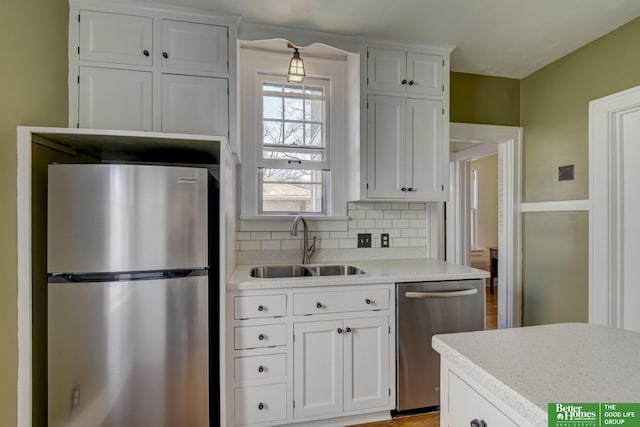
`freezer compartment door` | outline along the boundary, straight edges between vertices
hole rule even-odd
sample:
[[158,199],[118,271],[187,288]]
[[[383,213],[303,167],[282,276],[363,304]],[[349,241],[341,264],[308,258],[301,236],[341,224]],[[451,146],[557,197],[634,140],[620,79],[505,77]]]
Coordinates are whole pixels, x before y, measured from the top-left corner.
[[153,281],[48,284],[48,425],[52,427],[63,426],[91,426],[110,427],[133,426],[209,426],[208,339],[208,278],[203,276]]
[[396,285],[397,309],[397,386],[398,411],[420,408],[438,406],[440,402],[439,390],[440,380],[440,356],[432,347],[432,336],[438,334],[483,330],[485,306],[484,301],[484,280],[464,280],[456,281],[405,283]]
[[207,170],[202,168],[174,167],[139,165],[83,164],[49,165],[48,174],[48,273],[144,271],[207,267]]

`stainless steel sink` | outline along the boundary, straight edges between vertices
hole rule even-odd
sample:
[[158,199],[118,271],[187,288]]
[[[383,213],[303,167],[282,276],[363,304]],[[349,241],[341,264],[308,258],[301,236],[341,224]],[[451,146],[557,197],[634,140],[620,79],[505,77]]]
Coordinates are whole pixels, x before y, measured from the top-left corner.
[[365,271],[357,267],[350,265],[322,265],[318,266],[314,266],[308,267],[313,271],[314,275],[321,276],[350,275],[364,274]]
[[283,265],[261,266],[252,268],[250,272],[251,277],[258,278],[287,278],[310,277],[333,276],[343,276],[365,274],[365,271],[355,266],[343,264],[344,265],[317,265],[313,266],[297,265]]
[[313,276],[312,271],[301,265],[275,265],[273,266],[261,266],[253,268],[250,273],[251,277],[260,278],[283,278],[298,277]]

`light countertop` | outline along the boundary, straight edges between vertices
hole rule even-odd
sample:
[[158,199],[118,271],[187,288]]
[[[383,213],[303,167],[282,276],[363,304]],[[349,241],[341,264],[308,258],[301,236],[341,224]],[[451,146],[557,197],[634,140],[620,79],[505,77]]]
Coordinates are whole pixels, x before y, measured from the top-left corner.
[[535,425],[547,425],[547,404],[558,402],[596,403],[601,402],[638,402],[640,398],[640,333],[596,325],[576,323],[559,324],[488,331],[437,335],[432,338],[433,348],[459,368],[485,387],[498,398]]
[[266,279],[252,278],[249,273],[253,265],[238,265],[227,283],[227,290],[272,289],[317,286],[331,286],[369,284],[383,284],[404,282],[473,279],[489,277],[489,272],[433,259],[406,259],[404,260],[347,261],[327,263],[322,264],[349,264],[363,269],[367,274],[344,276],[334,276],[291,278],[270,278]]

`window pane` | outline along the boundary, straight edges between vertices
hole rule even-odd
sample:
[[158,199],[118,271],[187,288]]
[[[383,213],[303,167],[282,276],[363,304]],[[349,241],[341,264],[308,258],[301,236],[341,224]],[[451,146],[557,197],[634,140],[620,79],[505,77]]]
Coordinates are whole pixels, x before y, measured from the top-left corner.
[[283,128],[283,123],[278,121],[263,121],[263,144],[282,144],[283,142],[282,134]]
[[304,93],[308,94],[321,96],[324,94],[324,90],[323,87],[305,87]]
[[286,85],[285,84],[284,91],[286,93],[303,93],[304,91],[302,86]]
[[268,159],[300,160],[311,161],[320,161],[324,160],[324,152],[308,152],[302,151],[298,152],[294,151],[277,151],[265,149],[263,152],[263,158]]
[[302,121],[304,118],[304,100],[302,99],[284,98],[284,120],[293,120]]
[[292,145],[303,145],[304,141],[303,140],[304,125],[301,123],[294,123],[284,122],[284,143]]
[[263,91],[282,92],[283,89],[281,84],[273,83],[263,83]]
[[305,212],[310,213],[320,213],[324,212],[322,201],[324,180],[322,171],[302,170],[262,169],[262,189],[261,212],[272,213],[280,212],[289,213]]
[[305,120],[307,121],[324,122],[324,101],[320,100],[305,100]]
[[283,112],[282,97],[277,97],[263,96],[263,118],[274,119],[282,119],[282,110]]
[[318,124],[305,124],[305,144],[319,147],[323,146],[322,131],[322,125]]

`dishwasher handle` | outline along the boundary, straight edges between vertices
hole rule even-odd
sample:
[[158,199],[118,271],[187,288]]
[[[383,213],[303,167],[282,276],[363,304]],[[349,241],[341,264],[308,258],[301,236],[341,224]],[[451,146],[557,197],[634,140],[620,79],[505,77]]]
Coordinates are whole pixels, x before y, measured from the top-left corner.
[[406,298],[413,299],[436,298],[450,298],[468,296],[474,295],[478,293],[478,288],[468,289],[455,291],[433,292],[416,292],[408,291],[404,294]]

